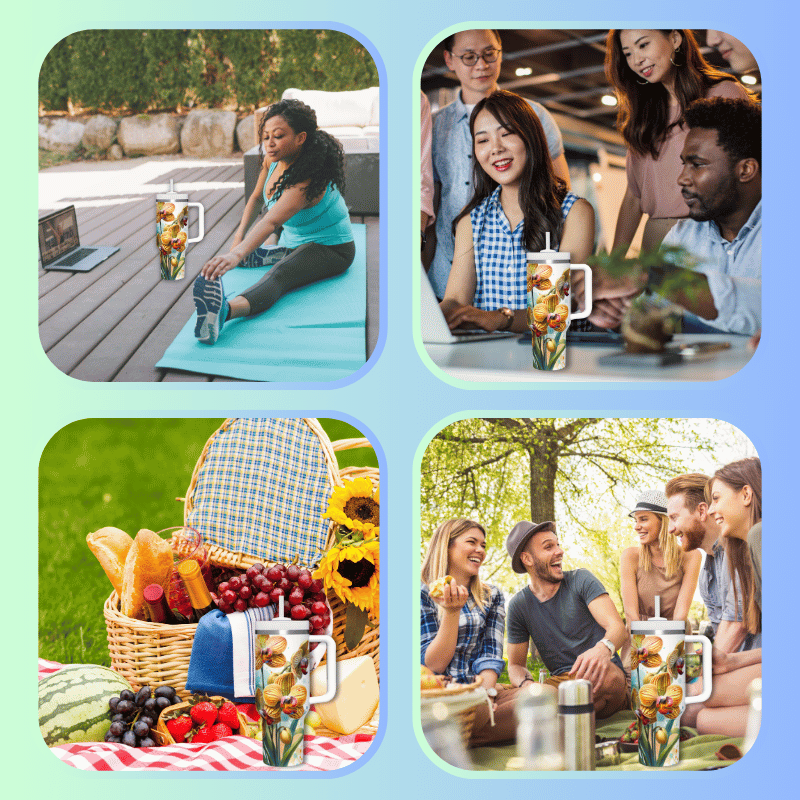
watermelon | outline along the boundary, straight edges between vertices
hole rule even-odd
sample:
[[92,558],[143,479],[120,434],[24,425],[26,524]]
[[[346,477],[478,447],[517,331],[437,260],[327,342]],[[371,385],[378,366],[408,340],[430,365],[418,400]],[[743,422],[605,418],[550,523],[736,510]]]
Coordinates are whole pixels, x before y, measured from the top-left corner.
[[41,732],[48,746],[78,742],[88,742],[103,741],[110,725],[108,700],[125,689],[131,689],[131,685],[122,676],[110,669],[96,665],[82,664],[70,664],[39,682],[39,722]]

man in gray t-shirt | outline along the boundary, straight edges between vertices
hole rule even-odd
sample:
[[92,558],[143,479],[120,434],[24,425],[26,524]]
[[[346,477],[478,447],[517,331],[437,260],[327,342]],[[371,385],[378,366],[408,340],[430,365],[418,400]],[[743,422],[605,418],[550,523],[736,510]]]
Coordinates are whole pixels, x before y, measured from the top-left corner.
[[562,567],[563,551],[558,543],[555,522],[536,523],[518,522],[506,541],[514,572],[528,574],[528,584],[515,594],[508,607],[507,625],[509,677],[513,685],[520,686],[533,679],[525,668],[531,639],[552,676],[547,682],[553,685],[572,678],[587,679],[592,683],[595,712],[599,718],[607,718],[627,704],[626,680],[617,651],[627,639],[627,630],[613,602],[599,580],[587,570],[564,571]]

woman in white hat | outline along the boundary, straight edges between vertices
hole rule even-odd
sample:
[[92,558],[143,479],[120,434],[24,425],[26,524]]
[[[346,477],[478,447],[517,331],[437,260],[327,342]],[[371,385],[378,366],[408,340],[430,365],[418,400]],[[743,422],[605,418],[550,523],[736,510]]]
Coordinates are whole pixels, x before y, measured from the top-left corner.
[[[639,543],[622,551],[620,562],[621,591],[625,618],[629,632],[631,621],[645,620],[656,615],[655,598],[660,597],[659,616],[672,620],[686,620],[698,580],[701,563],[701,551],[683,552],[678,545],[675,537],[668,533],[667,497],[661,490],[647,490],[639,495],[634,508],[629,515],[634,521],[634,527]],[[629,667],[630,641],[620,653],[626,671]]]

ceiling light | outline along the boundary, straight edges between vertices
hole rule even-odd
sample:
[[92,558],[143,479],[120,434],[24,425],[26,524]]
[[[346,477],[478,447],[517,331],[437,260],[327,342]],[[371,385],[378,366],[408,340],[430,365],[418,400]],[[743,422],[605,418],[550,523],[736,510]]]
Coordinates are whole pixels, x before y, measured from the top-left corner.
[[617,106],[617,98],[613,95],[606,94],[601,97],[601,101],[603,105],[610,106]]
[[602,179],[602,176],[600,172],[595,172],[592,174],[592,178],[595,182],[599,183]]
[[751,85],[755,85],[757,83],[757,79],[751,75],[744,75],[740,78],[743,83]]
[[518,67],[515,71],[516,75],[521,77],[523,76],[527,76],[532,74],[532,68],[528,67]]

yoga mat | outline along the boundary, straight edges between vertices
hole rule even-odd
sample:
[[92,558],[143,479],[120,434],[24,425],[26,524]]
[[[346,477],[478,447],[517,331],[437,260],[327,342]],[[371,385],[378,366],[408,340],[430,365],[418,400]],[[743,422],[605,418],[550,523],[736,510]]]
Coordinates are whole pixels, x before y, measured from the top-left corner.
[[[246,380],[280,382],[328,382],[349,376],[365,363],[366,273],[366,225],[354,223],[353,230],[356,252],[354,261],[343,275],[315,283],[285,295],[268,311],[255,317],[241,318],[225,323],[218,341],[212,346],[201,344],[194,337],[196,314],[192,316],[170,345],[156,367],[174,369]],[[235,268],[222,277],[226,297],[237,295],[257,282],[270,268]]]

